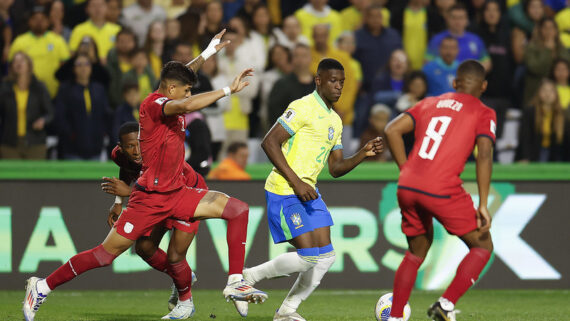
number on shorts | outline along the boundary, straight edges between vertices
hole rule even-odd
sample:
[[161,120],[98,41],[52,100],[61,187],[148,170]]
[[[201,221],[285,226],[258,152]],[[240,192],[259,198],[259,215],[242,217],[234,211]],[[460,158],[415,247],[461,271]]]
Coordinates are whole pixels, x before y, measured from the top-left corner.
[[[433,117],[430,122],[426,131],[426,135],[423,140],[420,149],[418,153],[421,158],[426,159],[433,160],[441,143],[443,137],[451,121],[451,117],[445,116],[438,117]],[[437,132],[436,129],[439,122],[441,125]],[[428,151],[431,140],[433,143]]]

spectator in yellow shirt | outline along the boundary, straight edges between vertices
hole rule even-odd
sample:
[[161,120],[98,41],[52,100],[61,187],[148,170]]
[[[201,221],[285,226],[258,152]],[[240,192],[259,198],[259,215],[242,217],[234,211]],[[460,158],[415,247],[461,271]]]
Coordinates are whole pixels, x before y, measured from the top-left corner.
[[[371,4],[371,0],[349,0],[352,5],[342,10],[340,13],[343,24],[343,30],[353,31],[357,30],[361,28],[363,24],[362,14]],[[382,10],[382,23],[384,27],[390,27],[390,19],[391,15],[389,10],[385,6]]]
[[562,43],[566,48],[570,49],[570,1],[567,1],[567,7],[556,14],[555,19],[556,23],[557,23],[560,34],[560,39]]
[[55,77],[55,73],[61,63],[69,58],[70,54],[67,45],[62,37],[49,30],[48,32],[49,21],[44,7],[34,7],[33,11],[29,19],[29,25],[30,31],[19,36],[15,39],[10,49],[9,56],[9,60],[12,60],[16,52],[20,51],[25,53],[32,59],[34,67],[34,73],[37,78],[45,84],[52,98],[55,96],[59,84]]
[[249,154],[249,150],[247,144],[242,142],[235,142],[229,145],[226,158],[215,168],[209,173],[208,177],[209,179],[226,180],[251,180],[251,176],[245,171]]
[[311,41],[313,28],[316,24],[328,24],[330,29],[328,42],[332,46],[334,42],[343,31],[343,23],[340,14],[327,5],[328,0],[309,0],[309,3],[297,10],[294,14],[300,22],[302,30],[302,34]]
[[106,58],[110,49],[114,47],[116,35],[121,29],[119,25],[112,23],[106,21],[107,5],[105,0],[89,0],[86,9],[89,19],[86,21],[76,26],[71,33],[69,44],[71,51],[76,51],[79,45],[84,36],[89,36],[94,39],[98,49],[100,58],[103,64],[106,64]]
[[[314,45],[311,49],[311,72],[316,75],[319,62],[325,58],[332,58],[337,60],[342,64],[345,69],[345,78],[342,96],[334,106],[335,111],[338,113],[342,120],[343,126],[343,137],[349,140],[352,136],[352,125],[354,118],[354,104],[358,91],[358,83],[355,76],[358,73],[353,70],[350,55],[329,45],[328,41],[329,35],[329,26],[320,24],[313,27],[313,41]],[[346,145],[345,151],[351,146]]]

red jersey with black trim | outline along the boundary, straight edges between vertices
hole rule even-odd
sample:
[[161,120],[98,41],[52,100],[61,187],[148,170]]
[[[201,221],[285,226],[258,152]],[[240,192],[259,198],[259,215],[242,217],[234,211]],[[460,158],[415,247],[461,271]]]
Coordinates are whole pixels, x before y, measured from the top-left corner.
[[[129,160],[127,156],[122,152],[119,146],[116,146],[113,150],[111,154],[111,159],[120,167],[121,171],[120,179],[130,185],[131,183],[135,181],[139,178],[142,165],[137,164]],[[185,161],[183,169],[183,173],[185,181],[186,186],[192,187],[203,188],[203,186],[199,187],[197,186],[198,182],[198,173]]]
[[143,161],[141,177],[137,181],[138,185],[146,191],[167,192],[177,189],[185,185],[185,180],[182,174],[185,162],[184,158],[185,120],[183,115],[165,116],[163,110],[164,106],[170,99],[157,92],[152,92],[142,103],[140,109],[140,115],[139,122],[140,126],[139,133],[140,146]]
[[485,105],[477,98],[471,95],[462,93],[447,93],[439,96],[426,98],[407,111],[414,121],[415,127],[414,132],[415,142],[406,162],[402,167],[398,183],[400,187],[405,187],[437,195],[450,195],[462,191],[460,175],[464,168],[465,163],[473,151],[478,137],[485,136],[495,142],[496,120],[495,111]]

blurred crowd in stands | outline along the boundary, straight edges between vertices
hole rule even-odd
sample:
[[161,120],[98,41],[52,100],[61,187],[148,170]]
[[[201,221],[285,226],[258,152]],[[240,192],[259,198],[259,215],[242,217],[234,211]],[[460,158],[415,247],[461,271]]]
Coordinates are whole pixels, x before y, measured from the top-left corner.
[[[315,88],[313,80],[320,59],[332,56],[344,65],[346,78],[342,96],[335,107],[343,122],[343,144],[345,154],[354,152],[371,137],[382,136],[386,123],[425,97],[453,91],[452,83],[458,64],[467,59],[479,60],[487,70],[488,88],[481,99],[498,113],[496,160],[503,163],[570,161],[570,0],[308,0],[0,0],[0,45],[2,82],[0,86],[0,159],[19,159],[105,160],[117,141],[118,129],[123,122],[137,120],[140,102],[157,87],[162,65],[171,59],[186,63],[201,53],[215,34],[226,28],[224,39],[231,40],[230,45],[205,63],[192,90],[193,94],[225,87],[242,68],[255,67],[255,75],[246,89],[198,112],[188,115],[187,161],[201,173],[207,174],[214,160],[224,165],[210,176],[228,175],[237,179],[248,178],[243,170],[246,163],[267,161],[259,146],[263,136],[292,101],[312,92]],[[372,161],[389,161],[389,152]]]

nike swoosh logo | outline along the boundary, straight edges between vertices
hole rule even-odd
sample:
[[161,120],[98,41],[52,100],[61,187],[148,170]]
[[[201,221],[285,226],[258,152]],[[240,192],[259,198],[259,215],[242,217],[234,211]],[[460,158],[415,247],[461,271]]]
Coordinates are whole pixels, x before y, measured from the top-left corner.
[[322,116],[318,116],[318,119],[323,119],[326,117]]

